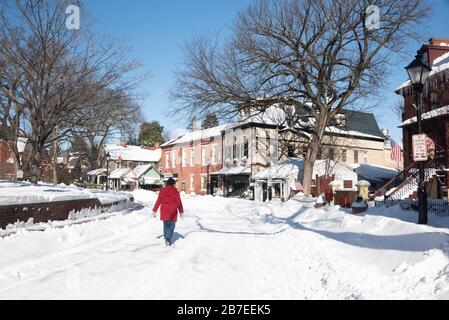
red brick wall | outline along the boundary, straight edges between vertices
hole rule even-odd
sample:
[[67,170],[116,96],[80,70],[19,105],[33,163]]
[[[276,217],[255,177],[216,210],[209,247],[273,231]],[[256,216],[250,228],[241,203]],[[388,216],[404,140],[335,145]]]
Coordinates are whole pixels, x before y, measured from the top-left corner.
[[[433,81],[431,87],[427,86],[423,94],[423,113],[431,111],[432,103],[434,108],[440,108],[449,105],[449,77],[441,80],[439,76],[438,81]],[[449,39],[432,39],[431,44],[425,45],[421,48],[420,52],[427,52],[429,56],[429,63],[432,66],[435,59],[441,56],[449,51],[449,46],[440,46],[438,45],[441,41],[449,43]],[[413,126],[405,126],[403,130],[404,156],[404,163],[405,167],[409,166],[413,160],[410,157],[412,153],[411,139],[413,134],[417,133]],[[404,90],[404,110],[403,119],[404,121],[411,118],[416,117],[416,110],[414,106],[415,102],[415,97],[412,90]],[[443,141],[442,137],[449,134],[449,130],[444,124],[438,123],[438,125],[434,122],[430,126],[425,123],[423,129],[427,134],[435,136],[434,139]],[[437,97],[437,102],[431,103],[431,93],[435,93]],[[438,133],[432,133],[426,131],[426,125],[432,131],[437,128]],[[445,119],[437,120],[435,119],[431,121],[446,121]],[[448,148],[447,143],[443,143],[443,147]]]
[[15,178],[15,168],[14,164],[7,160],[9,160],[13,158],[12,152],[5,142],[0,140],[0,179],[7,180],[9,180]]
[[[162,175],[178,174],[178,190],[182,191],[182,183],[185,182],[185,191],[189,193],[193,192],[204,195],[208,192],[202,190],[201,183],[202,175],[207,175],[209,172],[209,183],[211,178],[210,174],[219,171],[223,168],[222,163],[222,137],[214,137],[213,140],[209,139],[206,141],[194,141],[189,144],[177,145],[165,147],[162,148]],[[207,151],[210,156],[211,153],[211,145],[217,145],[216,151],[217,151],[217,164],[211,164],[209,167],[202,165],[202,147],[207,147]],[[190,151],[193,146],[195,149],[195,165],[191,167],[190,160]],[[187,148],[186,166],[182,166],[182,149]],[[172,168],[172,156],[174,150],[176,154],[176,167]],[[190,178],[192,174],[194,177],[194,186],[193,191],[190,187]],[[168,151],[170,160],[167,167],[166,154]]]

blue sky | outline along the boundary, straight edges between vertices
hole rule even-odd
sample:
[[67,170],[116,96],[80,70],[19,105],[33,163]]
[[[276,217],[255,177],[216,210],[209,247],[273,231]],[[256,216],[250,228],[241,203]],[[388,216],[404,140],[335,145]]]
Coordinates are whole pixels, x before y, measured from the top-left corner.
[[[85,0],[90,15],[95,19],[97,31],[104,32],[117,39],[125,39],[133,49],[133,56],[143,63],[143,70],[151,72],[152,78],[141,84],[140,91],[144,92],[147,96],[142,105],[145,120],[158,120],[166,129],[173,131],[185,125],[167,116],[167,110],[171,107],[168,93],[174,82],[173,70],[182,63],[182,52],[181,47],[185,41],[198,35],[209,34],[218,34],[223,38],[229,35],[229,30],[237,11],[247,5],[250,0],[137,0]],[[378,119],[380,126],[391,129],[394,140],[400,141],[402,137],[401,131],[397,127],[401,121],[389,108],[399,99],[393,92],[407,77],[404,68],[412,59],[421,44],[411,42],[408,46],[409,57],[402,59],[393,67],[392,74],[386,81],[387,89],[382,91],[380,100],[384,102],[373,111]],[[449,37],[449,0],[429,0],[433,8],[432,17],[424,27],[429,36],[438,37]]]

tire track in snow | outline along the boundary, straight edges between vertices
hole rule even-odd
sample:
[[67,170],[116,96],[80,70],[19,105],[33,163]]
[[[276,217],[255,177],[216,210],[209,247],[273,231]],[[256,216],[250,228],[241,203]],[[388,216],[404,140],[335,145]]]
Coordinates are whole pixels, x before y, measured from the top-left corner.
[[[117,242],[121,242],[129,236],[129,231],[144,226],[151,218],[147,219],[129,226],[126,229],[127,233],[125,235],[122,230],[117,234],[92,240],[89,241],[89,244],[82,244],[60,252],[49,254],[30,260],[13,265],[0,269],[0,274],[18,274],[16,275],[38,273],[36,276],[31,275],[24,279],[20,275],[20,281],[0,289],[0,295],[11,289],[15,288],[40,279],[45,278],[53,274],[65,271],[79,264],[84,263],[106,253],[101,251],[101,247],[107,248],[111,244]],[[87,256],[89,257],[78,258],[69,263],[47,269],[43,272],[39,273],[39,268],[43,265],[52,265],[65,260],[69,257],[74,257],[94,248],[98,251],[94,254]],[[133,213],[138,215],[141,211]],[[116,230],[111,229],[114,234]]]

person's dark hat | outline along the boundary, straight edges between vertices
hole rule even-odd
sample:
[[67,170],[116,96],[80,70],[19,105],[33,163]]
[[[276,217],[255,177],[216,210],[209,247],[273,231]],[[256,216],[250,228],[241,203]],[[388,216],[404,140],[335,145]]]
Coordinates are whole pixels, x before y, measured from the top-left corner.
[[166,183],[168,185],[174,186],[176,183],[176,182],[173,178],[169,178]]

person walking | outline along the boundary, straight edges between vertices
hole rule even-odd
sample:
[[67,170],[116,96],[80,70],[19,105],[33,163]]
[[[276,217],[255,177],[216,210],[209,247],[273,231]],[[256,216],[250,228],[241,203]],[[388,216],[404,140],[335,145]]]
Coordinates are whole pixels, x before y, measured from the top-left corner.
[[176,182],[172,177],[166,182],[166,187],[161,190],[155,205],[153,209],[153,217],[156,218],[159,207],[161,212],[160,216],[163,223],[163,229],[165,242],[166,246],[172,246],[172,239],[177,221],[178,213],[179,212],[181,218],[184,218],[184,211],[182,203],[179,192],[175,186]]

